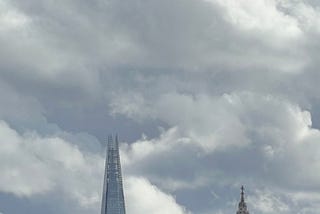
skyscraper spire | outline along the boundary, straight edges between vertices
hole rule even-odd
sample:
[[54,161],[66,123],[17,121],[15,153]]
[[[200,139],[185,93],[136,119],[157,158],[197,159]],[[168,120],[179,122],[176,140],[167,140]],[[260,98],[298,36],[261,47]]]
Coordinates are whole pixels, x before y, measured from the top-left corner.
[[236,214],[249,214],[249,211],[247,210],[247,206],[244,199],[244,188],[242,185],[241,190],[241,196],[240,201],[238,206],[238,210]]
[[121,170],[121,166],[120,161],[118,136],[115,137],[114,141],[111,135],[108,137],[107,154],[105,165],[105,169],[104,182],[102,200],[101,214],[125,214],[125,204],[124,199],[122,179]]
[[245,187],[241,186],[241,202],[244,202],[244,188]]

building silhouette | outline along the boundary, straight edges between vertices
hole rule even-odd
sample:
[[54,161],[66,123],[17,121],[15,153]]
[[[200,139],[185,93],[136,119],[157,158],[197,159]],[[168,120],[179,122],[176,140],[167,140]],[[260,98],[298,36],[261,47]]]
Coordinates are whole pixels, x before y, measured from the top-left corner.
[[[112,136],[108,136],[107,151],[105,165],[105,169],[102,199],[101,214],[126,214],[125,205],[121,168],[119,149],[119,145],[118,136],[115,136],[114,140]],[[235,214],[249,214],[245,201],[244,194],[244,188],[242,185],[240,196],[240,201],[238,205],[238,210]]]
[[241,190],[241,196],[240,201],[238,205],[238,210],[236,214],[249,214],[249,212],[247,208],[247,206],[244,199],[244,188],[242,185]]
[[118,138],[117,135],[113,141],[112,136],[108,136],[107,152],[105,164],[105,170],[103,190],[102,201],[101,214],[125,214],[125,203],[124,198],[122,178],[121,171],[121,165],[120,161],[119,146]]

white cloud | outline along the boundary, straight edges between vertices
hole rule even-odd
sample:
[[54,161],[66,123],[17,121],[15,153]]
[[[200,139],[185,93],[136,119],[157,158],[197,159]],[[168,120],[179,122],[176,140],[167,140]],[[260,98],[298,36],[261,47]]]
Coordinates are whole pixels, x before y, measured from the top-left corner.
[[127,198],[127,213],[130,214],[148,213],[157,214],[184,214],[188,213],[184,208],[177,204],[174,197],[163,192],[155,186],[151,184],[148,180],[140,177],[129,177],[125,179],[126,183],[125,188],[126,191],[125,194]]
[[295,18],[283,13],[277,9],[279,2],[278,0],[259,0],[255,1],[249,0],[239,0],[241,1],[233,0],[220,0],[216,1],[211,1],[219,5],[226,11],[227,19],[229,21],[237,27],[241,29],[247,30],[252,32],[257,33],[267,34],[266,38],[270,37],[278,39],[280,38],[282,42],[286,39],[294,39],[298,38],[302,35],[302,31],[299,27],[297,20]]
[[2,172],[0,179],[0,191],[10,193],[22,197],[30,197],[40,194],[45,194],[56,191],[61,192],[85,207],[90,207],[98,205],[100,200],[99,188],[102,180],[99,176],[103,176],[103,159],[99,156],[88,153],[89,154],[82,153],[76,146],[69,143],[58,137],[42,137],[33,132],[27,132],[21,135],[11,128],[3,121],[0,122],[0,140],[1,144],[0,151],[0,168]]
[[[93,210],[97,211],[100,205],[101,195],[101,186],[103,179],[104,162],[100,155],[97,155],[86,152],[80,151],[77,146],[58,137],[44,137],[40,136],[34,132],[27,132],[21,135],[11,128],[2,120],[0,123],[0,168],[1,172],[0,181],[0,192],[4,192],[13,194],[19,197],[32,197],[57,192],[67,199],[76,200],[79,205],[84,209]],[[176,203],[174,197],[163,192],[155,186],[151,184],[143,177],[136,178],[129,175],[124,179],[126,185],[125,189],[127,206],[127,211],[132,214],[144,212],[157,213],[183,214],[187,213],[185,209]]]
[[[103,161],[99,154],[88,152],[91,141],[97,142],[92,133],[104,136],[106,131],[118,129],[131,140],[141,132],[161,126],[165,127],[158,137],[152,130],[152,136],[122,146],[122,158],[127,176],[143,176],[135,180],[153,197],[158,197],[177,213],[185,212],[175,201],[173,197],[160,190],[165,190],[180,198],[179,191],[199,191],[204,188],[217,187],[236,186],[241,182],[252,181],[252,189],[265,185],[276,186],[282,194],[290,189],[296,207],[310,214],[319,200],[312,190],[319,186],[319,130],[312,126],[311,114],[317,112],[319,84],[317,70],[318,59],[319,8],[305,1],[275,0],[227,0],[223,1],[171,0],[142,2],[133,0],[121,1],[46,1],[0,0],[0,57],[1,97],[0,119],[4,121],[0,125],[0,170],[6,173],[0,178],[0,190],[21,197],[30,197],[58,192],[64,197],[77,201],[80,207],[98,207]],[[287,195],[278,197],[277,193],[265,194],[258,200],[261,212],[285,211],[281,203],[290,203]],[[137,207],[129,200],[137,200],[141,203],[142,198],[129,199],[128,204],[137,212]],[[151,204],[144,210],[161,210],[156,204]],[[185,200],[184,204],[192,209],[198,206]],[[88,132],[88,138],[80,134],[74,135],[70,132]],[[219,192],[219,201],[229,197]],[[198,203],[202,205],[205,198],[200,194]],[[303,198],[311,197],[312,205],[305,202]],[[109,112],[113,118],[104,118]],[[220,202],[218,210],[224,209]]]
[[30,22],[29,18],[24,14],[13,7],[6,1],[5,0],[1,0],[0,3],[0,32],[3,31],[17,30],[18,29],[24,27]]
[[[122,147],[122,155],[125,169],[134,174],[139,173],[145,176],[162,188],[174,192],[183,189],[196,189],[201,187],[220,186],[239,186],[242,182],[246,183],[253,189],[268,185],[271,189],[278,189],[275,193],[260,192],[255,194],[254,198],[256,205],[252,209],[263,213],[290,212],[289,208],[294,202],[303,208],[303,200],[293,201],[292,197],[286,195],[286,189],[290,189],[294,192],[299,192],[300,188],[314,189],[319,185],[320,173],[314,173],[320,171],[319,158],[319,148],[320,130],[312,128],[311,116],[309,112],[303,111],[297,106],[281,98],[249,93],[234,93],[220,97],[201,97],[179,94],[169,95],[172,99],[160,97],[155,105],[140,107],[153,109],[156,117],[175,127],[167,130],[158,138],[149,140],[145,138],[130,145]],[[240,131],[241,135],[234,134],[233,129],[220,133],[221,127],[231,127],[232,121],[238,121],[240,127],[245,127]],[[313,194],[311,190],[309,194]]]
[[[272,129],[288,130],[288,136],[284,136],[292,140],[297,140],[294,138],[302,138],[309,133],[311,124],[310,113],[302,111],[297,107],[280,98],[279,99],[270,95],[262,95],[245,92],[242,93],[235,93],[212,97],[208,95],[196,95],[173,93],[163,94],[156,100],[150,100],[150,102],[136,103],[131,99],[128,103],[124,102],[120,103],[128,109],[131,105],[136,107],[128,111],[121,111],[121,106],[111,106],[117,108],[118,113],[127,115],[130,111],[130,117],[140,119],[141,117],[148,118],[153,117],[163,121],[171,127],[176,126],[181,135],[187,137],[186,140],[196,142],[206,149],[212,150],[217,147],[240,146],[244,146],[250,144],[253,140],[247,135],[250,130],[262,132],[260,131],[276,131]],[[116,99],[126,100],[119,95]],[[265,111],[266,108],[273,111]],[[231,137],[228,133],[232,133]],[[294,136],[290,135],[294,132]]]
[[319,22],[320,11],[318,7],[315,7],[309,4],[305,1],[291,1],[283,0],[278,2],[281,10],[289,16],[290,16],[296,19],[298,23],[298,25],[303,31],[307,33],[310,32],[314,32],[319,33],[320,27],[320,20]]
[[[113,101],[110,105],[111,111],[110,113],[114,115],[119,114],[125,114],[127,117],[132,118],[142,117],[143,120],[145,113],[147,112],[140,112],[141,108],[141,107],[145,105],[145,101],[143,97],[143,96],[134,93],[130,93],[125,96],[120,96],[119,98],[117,93],[113,97]],[[149,113],[150,116],[153,113]],[[141,113],[141,116],[137,115]]]

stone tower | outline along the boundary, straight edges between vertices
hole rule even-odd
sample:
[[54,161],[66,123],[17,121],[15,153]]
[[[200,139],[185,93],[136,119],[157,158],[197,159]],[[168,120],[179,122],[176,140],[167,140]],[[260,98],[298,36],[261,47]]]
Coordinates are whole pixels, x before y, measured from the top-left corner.
[[247,208],[247,206],[244,199],[244,188],[242,185],[241,190],[241,198],[238,206],[238,210],[236,214],[249,214],[249,212]]

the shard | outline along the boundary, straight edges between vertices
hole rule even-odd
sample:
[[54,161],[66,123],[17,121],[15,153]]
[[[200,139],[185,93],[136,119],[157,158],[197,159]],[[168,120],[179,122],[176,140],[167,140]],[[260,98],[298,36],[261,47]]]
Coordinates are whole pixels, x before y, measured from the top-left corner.
[[105,164],[105,168],[104,183],[103,190],[102,203],[101,214],[125,214],[125,205],[122,180],[121,169],[119,150],[119,144],[117,135],[113,141],[112,135],[108,137],[107,151],[107,155]]

